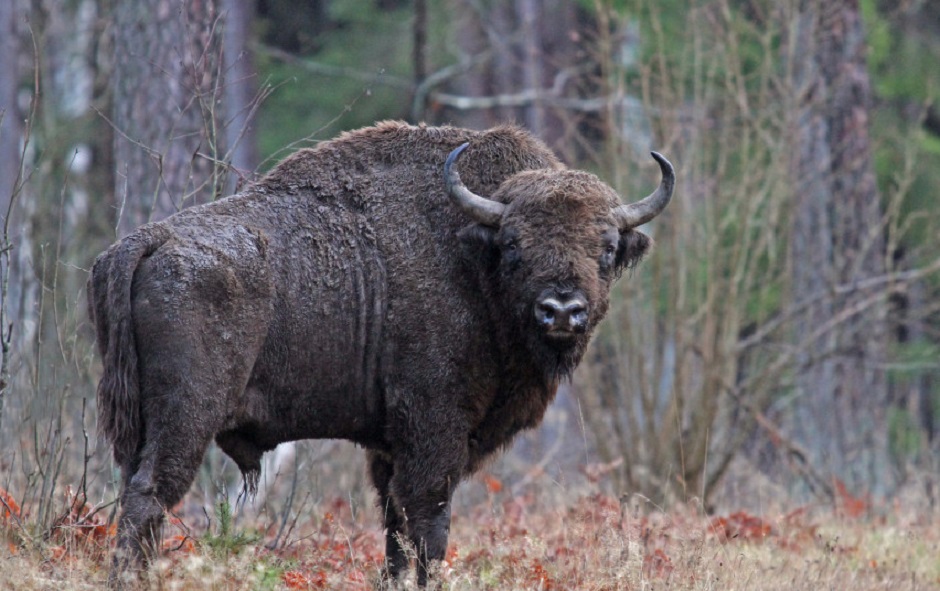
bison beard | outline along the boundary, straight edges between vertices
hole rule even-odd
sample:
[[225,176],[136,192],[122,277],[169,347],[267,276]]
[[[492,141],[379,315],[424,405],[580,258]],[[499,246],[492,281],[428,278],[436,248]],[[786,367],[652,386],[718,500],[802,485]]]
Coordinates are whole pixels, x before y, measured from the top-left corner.
[[409,568],[401,538],[417,550],[418,583],[426,584],[430,565],[445,556],[451,499],[455,486],[522,430],[538,425],[560,382],[571,375],[607,308],[611,284],[649,250],[650,239],[634,229],[664,210],[675,184],[671,164],[654,152],[664,177],[658,190],[629,206],[594,175],[566,169],[542,143],[516,127],[501,127],[482,132],[386,122],[295,153],[243,193],[141,227],[97,257],[88,284],[89,308],[104,369],[98,390],[99,425],[111,443],[123,476],[118,540],[109,580],[115,588],[129,582],[154,554],[164,511],[184,497],[212,438],[238,464],[250,489],[256,481],[262,454],[282,442],[308,438],[344,438],[365,446],[386,529],[386,576],[396,578]]

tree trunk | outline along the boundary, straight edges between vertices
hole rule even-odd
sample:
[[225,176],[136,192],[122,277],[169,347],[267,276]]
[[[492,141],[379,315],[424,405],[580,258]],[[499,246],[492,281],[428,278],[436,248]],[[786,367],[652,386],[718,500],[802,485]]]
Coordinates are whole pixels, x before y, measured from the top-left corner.
[[224,194],[235,193],[243,177],[249,177],[258,164],[257,135],[252,115],[257,102],[258,82],[249,43],[251,23],[254,16],[254,0],[222,0],[225,26],[223,44],[225,89],[224,98],[225,122],[225,143],[229,151],[229,160],[236,173],[229,175]]
[[124,236],[140,224],[167,216],[187,206],[212,200],[222,192],[224,183],[222,114],[219,109],[222,87],[220,53],[221,38],[216,0],[141,0],[134,2],[116,2],[114,9],[114,35],[113,121],[116,128],[114,149],[116,170],[115,196],[119,212],[118,233]]
[[[517,0],[516,5],[517,17],[522,35],[521,44],[520,77],[523,82],[523,90],[544,90],[543,80],[544,60],[542,32],[542,10],[541,2],[534,0]],[[527,128],[539,137],[544,137],[544,112],[543,101],[537,96],[533,103],[523,110],[524,121]]]
[[[873,169],[868,124],[870,85],[865,58],[865,41],[857,0],[804,1],[794,24],[790,51],[796,97],[793,178],[797,179],[791,245],[793,291],[797,299],[831,291],[836,285],[846,285],[886,272],[880,227],[882,215]],[[882,494],[891,481],[884,416],[887,403],[885,375],[878,365],[884,360],[885,301],[859,290],[831,297],[809,311],[796,330],[796,345],[805,352],[797,376],[798,393],[792,428],[795,434],[816,455],[811,460],[821,472],[841,480],[860,493],[860,486]]]
[[[456,43],[462,60],[469,60],[485,51],[488,48],[483,24],[479,16],[470,3],[463,0],[458,0],[454,5]],[[485,96],[489,94],[492,86],[490,82],[491,74],[491,68],[485,64],[473,69],[465,75],[460,77],[453,83],[454,91],[465,96]],[[459,124],[473,128],[480,129],[491,126],[494,122],[489,112],[482,110],[472,110],[461,114],[457,120]]]
[[17,226],[14,205],[20,179],[18,173],[21,163],[20,141],[22,134],[22,119],[17,104],[19,80],[19,49],[17,23],[18,1],[12,0],[0,3],[0,233],[0,316],[0,432],[2,432],[4,403],[11,380],[12,332],[19,319],[17,289],[19,278],[15,268],[16,256],[11,250],[18,241],[15,237]]
[[543,96],[563,94],[564,84],[554,89],[555,81],[571,79],[578,58],[576,45],[573,39],[579,29],[576,4],[568,0],[551,0],[544,2],[529,0],[507,0],[490,4],[485,9],[479,3],[462,0],[455,5],[457,46],[467,59],[477,57],[485,51],[492,52],[492,57],[460,78],[454,86],[456,93],[475,98],[493,98],[528,95],[525,100],[511,105],[501,104],[484,108],[471,107],[457,115],[459,123],[472,127],[484,127],[510,122],[522,124],[558,151],[564,151],[563,140],[569,113],[551,110],[544,102]]
[[15,0],[0,2],[0,217],[5,218],[9,205],[9,200],[13,193],[15,181],[20,162],[20,152],[19,147],[22,131],[21,126],[22,118],[17,107],[17,97],[19,85],[19,51],[17,19],[19,2]]
[[415,0],[414,7],[414,21],[412,31],[412,48],[413,80],[416,87],[422,83],[428,74],[427,67],[427,39],[428,17],[426,0]]

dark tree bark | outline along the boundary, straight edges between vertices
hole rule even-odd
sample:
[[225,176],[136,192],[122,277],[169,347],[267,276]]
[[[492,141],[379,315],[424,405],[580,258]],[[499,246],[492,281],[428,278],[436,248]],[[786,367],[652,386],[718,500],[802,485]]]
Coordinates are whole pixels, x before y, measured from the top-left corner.
[[114,34],[113,121],[116,128],[114,151],[116,171],[115,196],[119,212],[118,233],[123,236],[142,223],[162,218],[190,205],[210,201],[223,191],[224,167],[218,162],[224,154],[223,118],[219,108],[222,89],[220,56],[221,36],[217,0],[141,0],[134,2],[116,2],[114,9]]
[[[793,288],[796,299],[827,292],[885,272],[884,251],[880,227],[882,216],[872,162],[868,122],[871,92],[865,57],[866,44],[857,0],[804,1],[794,23],[794,46],[790,49],[797,98],[794,145],[793,177],[796,181],[792,238]],[[793,430],[817,456],[811,459],[818,469],[855,487],[888,487],[891,479],[884,414],[887,406],[886,381],[879,364],[884,360],[885,304],[871,293],[857,290],[825,299],[825,303],[810,310],[797,329],[796,342],[804,348],[803,364],[797,376],[798,392]]]
[[415,86],[419,85],[423,82],[427,75],[427,38],[428,16],[426,0],[415,0],[414,7],[413,40],[413,75]]

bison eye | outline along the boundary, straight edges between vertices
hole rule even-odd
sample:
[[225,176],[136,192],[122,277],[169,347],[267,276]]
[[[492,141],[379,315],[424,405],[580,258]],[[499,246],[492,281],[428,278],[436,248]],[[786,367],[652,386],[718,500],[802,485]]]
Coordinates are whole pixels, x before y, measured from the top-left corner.
[[601,257],[600,263],[602,268],[606,269],[610,269],[614,264],[617,248],[617,244],[607,243],[604,247],[604,251]]
[[508,264],[513,266],[520,261],[520,255],[518,246],[516,240],[510,240],[505,242],[502,248],[502,253],[504,261]]

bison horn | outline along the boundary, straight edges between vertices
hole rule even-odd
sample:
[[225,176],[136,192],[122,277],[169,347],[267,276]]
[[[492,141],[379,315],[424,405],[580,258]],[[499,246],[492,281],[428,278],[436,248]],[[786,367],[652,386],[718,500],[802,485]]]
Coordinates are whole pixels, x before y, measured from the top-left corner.
[[459,156],[467,147],[470,143],[465,143],[452,151],[445,161],[444,170],[445,180],[448,192],[464,212],[474,220],[479,223],[487,226],[498,227],[505,208],[504,204],[477,195],[470,191],[462,182],[456,169],[453,165]]
[[662,179],[660,186],[651,194],[645,198],[635,203],[618,206],[612,210],[613,215],[621,232],[634,228],[649,221],[661,213],[669,203],[673,194],[675,182],[675,175],[673,166],[667,159],[657,152],[651,152],[652,157],[658,162],[661,169]]

